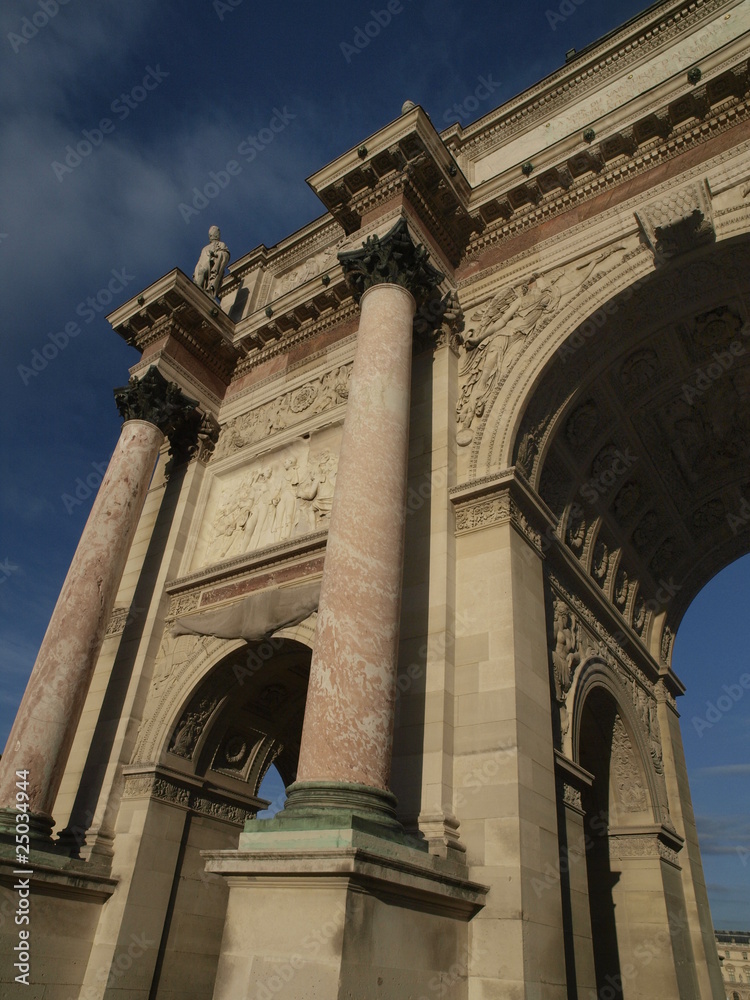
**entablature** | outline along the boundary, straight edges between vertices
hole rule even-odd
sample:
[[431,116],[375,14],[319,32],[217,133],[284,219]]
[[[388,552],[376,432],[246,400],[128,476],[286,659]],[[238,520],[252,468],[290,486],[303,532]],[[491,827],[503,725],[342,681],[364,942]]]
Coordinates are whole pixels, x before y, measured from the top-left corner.
[[176,268],[121,306],[107,317],[114,330],[130,345],[147,355],[158,350],[157,344],[170,338],[224,384],[228,384],[240,355],[234,344],[234,323],[209,296],[181,271]]

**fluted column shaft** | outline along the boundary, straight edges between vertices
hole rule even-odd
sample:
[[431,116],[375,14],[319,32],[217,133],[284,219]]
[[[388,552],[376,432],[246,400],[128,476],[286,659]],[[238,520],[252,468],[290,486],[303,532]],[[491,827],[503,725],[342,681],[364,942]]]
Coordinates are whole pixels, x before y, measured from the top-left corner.
[[328,539],[297,779],[298,783],[321,781],[356,783],[387,790],[390,773],[404,538],[414,298],[405,288],[394,284],[377,284],[367,290],[361,298],[361,316]]

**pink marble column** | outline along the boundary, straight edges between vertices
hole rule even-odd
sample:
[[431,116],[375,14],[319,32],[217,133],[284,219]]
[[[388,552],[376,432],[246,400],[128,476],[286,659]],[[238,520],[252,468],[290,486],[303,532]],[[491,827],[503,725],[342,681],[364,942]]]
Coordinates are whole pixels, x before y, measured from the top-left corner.
[[29,808],[34,817],[36,834],[43,836],[51,831],[53,807],[132,542],[164,434],[150,421],[134,419],[126,421],[86,524],[43,641],[0,764],[0,807],[10,808],[15,804],[16,771],[28,771]]
[[361,316],[330,525],[299,762],[297,783],[322,782],[356,783],[387,791],[390,772],[404,537],[414,299],[406,289],[396,284],[375,284],[361,298]]

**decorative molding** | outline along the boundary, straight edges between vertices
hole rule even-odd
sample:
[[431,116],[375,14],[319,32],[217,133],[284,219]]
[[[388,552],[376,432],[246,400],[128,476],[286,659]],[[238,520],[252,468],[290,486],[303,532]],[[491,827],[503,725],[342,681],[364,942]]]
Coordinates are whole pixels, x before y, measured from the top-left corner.
[[715,242],[716,236],[713,220],[711,197],[706,181],[702,180],[675,187],[637,210],[635,214],[658,264],[668,261],[675,257],[701,246]]
[[257,808],[248,803],[240,803],[229,793],[217,788],[207,792],[200,784],[197,788],[187,779],[182,779],[158,769],[147,773],[131,773],[125,775],[123,798],[130,798],[146,796],[181,807],[200,814],[225,821],[239,826],[256,815]]
[[510,522],[531,544],[541,556],[543,533],[535,524],[542,524],[542,514],[534,509],[532,501],[518,479],[509,479],[507,471],[500,476],[492,476],[453,488],[449,494],[455,506],[456,526],[456,535],[498,524]]
[[648,833],[610,833],[609,839],[609,852],[611,860],[649,859],[663,860],[680,870],[678,851],[680,847],[679,840],[669,836],[670,844],[663,838],[660,832]]
[[501,109],[502,115],[496,124],[488,125],[485,120],[457,135],[448,130],[442,133],[445,143],[472,161],[504,144],[510,138],[539,120],[551,120],[559,108],[581,98],[588,93],[599,89],[610,78],[624,72],[631,65],[643,61],[650,53],[723,7],[723,0],[685,0],[679,7],[663,14],[660,20],[654,24],[652,11],[640,15],[619,47],[613,51],[609,38],[599,43],[578,69],[565,66],[548,78],[531,88],[507,110]]
[[235,453],[252,444],[268,440],[281,431],[316,415],[344,405],[348,399],[352,362],[339,366],[296,387],[269,401],[230,420],[222,427],[218,444],[213,454],[213,460],[217,461]]
[[570,807],[584,814],[581,790],[569,783],[563,781],[563,800],[566,806]]
[[130,612],[130,606],[124,607],[114,608],[111,614],[105,630],[105,639],[122,633],[126,625]]
[[648,797],[640,778],[631,741],[618,713],[615,719],[612,736],[611,758],[610,765],[618,802],[625,812],[645,812],[649,806]]

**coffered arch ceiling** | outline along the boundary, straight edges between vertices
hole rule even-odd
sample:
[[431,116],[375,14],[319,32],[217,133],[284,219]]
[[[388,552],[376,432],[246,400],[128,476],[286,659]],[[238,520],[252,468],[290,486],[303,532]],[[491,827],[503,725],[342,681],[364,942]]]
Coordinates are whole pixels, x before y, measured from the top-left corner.
[[746,239],[713,246],[669,262],[619,300],[601,325],[584,320],[548,364],[526,406],[514,447],[514,463],[550,510],[554,534],[634,629],[645,638],[651,620],[666,610],[666,627],[661,640],[661,656],[668,661],[673,633],[694,595],[722,568],[750,548],[750,242]]
[[[243,784],[249,786],[250,794],[256,797],[266,771],[274,763],[286,785],[291,784],[296,775],[311,655],[311,650],[300,642],[278,638],[238,649],[220,661],[194,690],[172,727],[168,742],[161,756],[162,762],[173,770],[208,778],[216,786],[239,790]],[[273,652],[269,658],[266,647]]]

